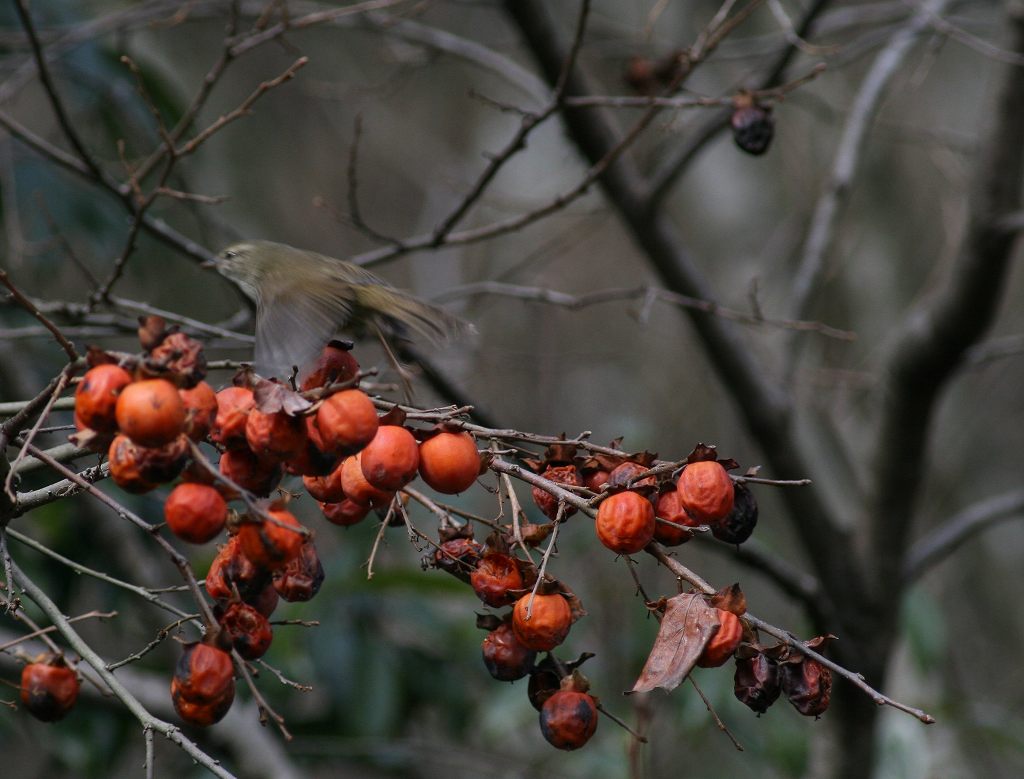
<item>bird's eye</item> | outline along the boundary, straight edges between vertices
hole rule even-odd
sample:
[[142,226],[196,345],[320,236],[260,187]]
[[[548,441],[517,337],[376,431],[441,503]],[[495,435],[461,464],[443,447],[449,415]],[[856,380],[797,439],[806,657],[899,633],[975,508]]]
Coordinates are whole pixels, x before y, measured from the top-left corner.
[[223,258],[228,259],[232,259],[237,256],[237,252],[233,250],[225,250],[222,254]]

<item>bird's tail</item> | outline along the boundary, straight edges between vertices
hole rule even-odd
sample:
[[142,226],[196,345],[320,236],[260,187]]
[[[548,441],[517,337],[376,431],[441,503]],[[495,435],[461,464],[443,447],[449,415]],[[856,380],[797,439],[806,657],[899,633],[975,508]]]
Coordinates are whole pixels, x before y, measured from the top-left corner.
[[403,326],[435,343],[456,337],[470,335],[476,331],[473,325],[441,308],[423,301],[399,289],[376,285],[356,286],[357,303],[359,307],[371,313],[393,327],[399,325],[397,329],[400,333]]

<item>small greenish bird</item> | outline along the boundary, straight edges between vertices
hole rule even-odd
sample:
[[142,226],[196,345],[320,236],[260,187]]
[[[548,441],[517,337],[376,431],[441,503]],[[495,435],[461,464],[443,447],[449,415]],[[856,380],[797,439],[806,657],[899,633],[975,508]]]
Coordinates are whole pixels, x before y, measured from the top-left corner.
[[388,341],[411,330],[435,342],[473,329],[466,322],[442,309],[394,287],[360,266],[328,256],[279,243],[261,240],[249,240],[234,244],[221,251],[212,265],[256,303],[257,312],[254,368],[261,376],[287,378],[295,367],[309,366],[327,342],[341,330],[357,334],[369,331],[380,338],[391,359],[399,366]]

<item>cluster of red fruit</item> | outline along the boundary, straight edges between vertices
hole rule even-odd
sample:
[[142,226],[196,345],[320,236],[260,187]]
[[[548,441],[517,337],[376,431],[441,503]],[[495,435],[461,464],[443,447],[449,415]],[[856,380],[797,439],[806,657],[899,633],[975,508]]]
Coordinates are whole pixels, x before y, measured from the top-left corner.
[[[79,443],[109,454],[111,478],[126,491],[142,493],[182,476],[167,498],[163,509],[168,529],[180,539],[197,545],[214,540],[227,528],[229,536],[212,563],[204,585],[215,602],[216,625],[208,627],[204,642],[187,645],[172,682],[172,696],[179,715],[192,724],[208,725],[224,716],[234,698],[234,671],[230,650],[249,660],[260,658],[269,648],[273,635],[269,619],[280,600],[307,601],[317,593],[325,576],[311,535],[280,500],[251,507],[251,498],[269,496],[286,473],[299,476],[330,522],[347,526],[361,521],[372,509],[388,506],[398,491],[419,475],[436,491],[452,494],[468,489],[480,474],[481,460],[470,434],[442,428],[411,433],[397,411],[379,418],[372,400],[358,388],[359,365],[342,343],[330,343],[297,391],[241,373],[234,385],[216,392],[206,381],[201,344],[150,317],[139,330],[145,354],[140,357],[90,352],[91,365],[76,390],[75,416]],[[210,443],[220,455],[216,468],[207,464],[194,445],[200,442]],[[240,516],[227,502],[245,497],[249,512]]]
[[[90,352],[90,368],[77,388],[75,414],[79,443],[109,454],[112,480],[130,492],[144,492],[181,477],[164,502],[167,529],[184,541],[201,545],[229,532],[207,573],[204,586],[215,604],[203,641],[185,646],[171,683],[172,700],[183,721],[205,726],[221,719],[234,701],[236,668],[230,652],[252,661],[266,653],[274,636],[269,619],[280,601],[307,601],[318,593],[324,574],[312,537],[281,500],[253,502],[271,494],[286,473],[299,477],[330,523],[348,527],[387,507],[417,475],[439,493],[456,494],[469,488],[486,467],[470,434],[443,424],[429,430],[409,429],[398,407],[379,417],[374,402],[358,388],[359,366],[344,344],[329,344],[296,391],[242,372],[232,385],[217,392],[206,382],[202,345],[151,317],[141,326],[142,356]],[[471,526],[442,522],[437,548],[427,562],[469,584],[485,605],[510,611],[480,617],[477,624],[488,631],[482,646],[484,665],[496,680],[513,681],[529,676],[528,695],[539,712],[543,736],[559,749],[577,749],[595,733],[599,704],[577,667],[592,654],[567,663],[554,654],[584,610],[570,589],[512,552],[512,531],[496,529],[483,545],[473,539]],[[675,474],[656,467],[655,455],[612,452],[579,456],[577,446],[569,442],[549,447],[542,460],[523,459],[536,473],[582,497],[599,498],[595,527],[600,543],[618,554],[635,554],[654,541],[671,546],[683,544],[702,528],[731,545],[746,541],[757,522],[757,506],[751,493],[727,474],[736,462],[718,459],[713,448],[699,445]],[[703,647],[697,665],[717,668],[737,654],[736,696],[760,712],[784,690],[801,710],[818,714],[828,702],[828,669],[746,643],[738,615],[718,608],[718,628]],[[49,657],[27,667],[21,695],[51,719],[62,717],[74,702],[78,678],[60,657]],[[521,527],[521,543],[536,547],[576,508],[540,486],[533,488],[532,499],[553,524]],[[209,443],[220,457],[216,466],[210,465],[196,444]],[[230,500],[244,500],[245,513],[229,509]],[[44,696],[34,676],[48,681]]]
[[[650,472],[656,458],[652,454],[618,455],[601,454],[584,458],[577,456],[574,445],[550,446],[543,460],[527,462],[546,479],[569,488],[585,488],[594,493],[608,493],[599,506],[595,527],[599,539],[604,546],[619,554],[637,554],[653,540],[667,546],[675,546],[689,541],[696,529],[706,525],[718,540],[739,545],[749,538],[757,522],[758,508],[752,493],[743,485],[732,480],[727,471],[738,466],[731,460],[719,461],[714,449],[700,444],[694,449],[676,479],[667,478],[661,481]],[[558,500],[545,490],[535,486],[532,492],[534,502],[548,517],[554,519],[558,510]],[[570,516],[576,508],[563,507],[563,516]]]
[[[488,614],[477,617],[477,626],[488,631],[482,643],[482,654],[485,667],[495,680],[512,682],[529,676],[528,696],[539,713],[542,734],[554,747],[569,750],[583,746],[596,731],[598,699],[588,694],[589,683],[574,669],[576,664],[560,662],[552,652],[565,641],[575,620],[585,613],[575,595],[561,582],[546,576],[541,581],[534,563],[511,554],[509,534],[495,531],[484,546],[474,540],[471,526],[443,527],[440,531],[440,544],[424,563],[444,571],[469,584],[483,603],[493,608],[513,607],[503,615]],[[533,526],[528,527],[524,542],[534,546],[542,542],[550,526]],[[544,660],[537,662],[537,652],[550,653]]]

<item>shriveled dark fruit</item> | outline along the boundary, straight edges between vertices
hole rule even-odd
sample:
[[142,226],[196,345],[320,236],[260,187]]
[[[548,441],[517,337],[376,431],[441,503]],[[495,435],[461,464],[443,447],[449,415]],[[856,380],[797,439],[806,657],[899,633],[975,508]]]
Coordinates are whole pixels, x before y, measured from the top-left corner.
[[186,482],[176,486],[169,495],[164,506],[164,515],[169,529],[178,537],[191,543],[202,544],[214,539],[223,530],[229,508],[220,493],[211,486]]
[[273,589],[270,585],[270,572],[257,566],[243,554],[237,534],[229,538],[227,543],[220,549],[211,564],[205,579],[205,586],[209,595],[216,600],[229,600],[236,588],[243,601],[251,602],[260,597],[265,588]]
[[216,394],[211,386],[206,381],[201,381],[190,389],[180,389],[179,393],[186,411],[186,418],[184,432],[192,441],[201,441],[209,434],[217,414],[218,406]]
[[[550,466],[540,475],[544,478],[558,484],[577,487],[582,486],[582,480],[578,470],[575,465]],[[558,499],[545,490],[535,486],[531,491],[531,496],[535,504],[549,519],[554,520],[557,515],[558,507]],[[576,508],[566,505],[563,517],[566,518],[576,513]]]
[[255,521],[242,523],[237,535],[242,553],[257,566],[273,571],[283,568],[298,555],[302,546],[306,539],[301,532],[302,526],[288,510],[271,508],[267,513],[270,519],[259,518]]
[[245,430],[248,414],[255,406],[255,400],[251,390],[241,387],[227,387],[216,393],[218,407],[210,434],[211,441],[229,449],[237,448],[246,446]]
[[326,503],[322,502],[318,504],[326,519],[333,524],[344,527],[351,526],[357,524],[367,517],[371,509],[370,506],[359,504],[345,497],[340,502],[332,503]]
[[294,475],[300,475],[304,477],[321,477],[330,474],[340,463],[340,459],[336,455],[327,454],[318,446],[313,437],[319,440],[319,434],[311,417],[305,417],[303,421],[306,433],[306,444],[297,455],[285,461],[284,466],[287,473]]
[[153,489],[156,485],[170,481],[177,477],[186,465],[188,457],[188,439],[183,435],[161,447],[145,447],[137,445],[125,436],[118,434],[111,443],[108,453],[111,476],[115,483],[127,491],[134,493],[143,493]]
[[672,489],[660,494],[656,503],[656,517],[674,524],[667,524],[661,521],[656,521],[654,539],[665,546],[678,546],[690,540],[691,534],[686,528],[699,527],[701,523],[690,517],[683,506],[678,490]]
[[298,556],[293,559],[282,569],[274,573],[273,586],[282,598],[288,602],[307,601],[313,598],[319,591],[325,576],[324,570],[312,539],[303,544]]
[[559,690],[546,699],[540,711],[540,725],[543,736],[554,747],[564,750],[575,750],[585,745],[595,732],[598,724],[598,712],[594,698],[586,693],[569,690]]
[[743,637],[743,628],[739,618],[734,613],[720,609],[715,609],[721,626],[708,642],[697,661],[697,666],[705,668],[718,667],[724,664],[735,652]]
[[781,687],[790,702],[801,715],[818,717],[826,711],[829,705],[832,685],[832,671],[817,661],[809,658],[805,658],[800,662],[783,663],[781,669]]
[[470,574],[470,583],[479,598],[486,604],[493,607],[499,607],[512,604],[519,597],[523,582],[519,569],[513,558],[503,553],[492,552],[482,557],[477,566]]
[[76,672],[66,664],[62,657],[50,654],[39,658],[34,662],[26,664],[22,669],[20,687],[20,698],[22,703],[32,716],[44,722],[53,722],[64,718],[72,709],[77,699],[80,685]]
[[76,389],[75,396],[75,415],[79,429],[88,428],[101,433],[112,433],[118,430],[115,413],[117,400],[122,390],[132,382],[132,376],[121,367],[111,364],[103,364],[95,367],[86,372]]
[[529,674],[535,660],[536,652],[525,647],[518,641],[509,623],[504,621],[500,626],[487,634],[482,643],[482,652],[484,664],[492,677],[500,681],[515,681]]
[[341,462],[327,474],[320,476],[303,476],[303,484],[309,494],[317,501],[327,503],[336,503],[345,499],[341,478]]
[[272,582],[268,582],[255,596],[248,598],[243,601],[252,606],[264,616],[268,618],[273,614],[280,600],[280,597]]
[[751,491],[742,484],[734,484],[734,490],[735,496],[733,508],[729,515],[719,522],[711,526],[712,533],[718,540],[731,544],[741,544],[750,538],[758,519],[758,508],[756,500]]
[[608,470],[600,469],[587,471],[583,476],[583,486],[594,492],[599,492],[602,486],[607,483],[610,473]]
[[549,657],[544,657],[530,672],[530,677],[528,685],[528,697],[532,705],[537,711],[541,711],[543,704],[551,695],[560,690],[561,678],[554,663]]
[[115,414],[119,431],[141,447],[162,447],[175,439],[185,430],[186,410],[176,387],[170,382],[163,379],[151,379],[132,383],[123,389],[117,398]]
[[146,362],[149,369],[173,372],[175,381],[182,387],[189,388],[196,386],[206,376],[206,361],[201,343],[181,332],[173,332],[166,336],[159,345],[152,349],[147,356]]
[[172,683],[177,685],[178,694],[190,702],[202,704],[215,702],[223,698],[226,693],[234,688],[234,668],[230,655],[217,647],[202,643],[194,643],[186,645],[178,661]]
[[469,582],[471,573],[479,563],[484,548],[477,542],[472,539],[464,538],[454,538],[440,544],[439,548],[434,551],[433,558],[433,566],[452,575],[465,582]]
[[282,411],[269,414],[254,409],[249,412],[246,422],[245,433],[248,448],[261,460],[280,462],[298,457],[305,449],[307,441],[306,427],[304,418],[291,416]]
[[779,696],[781,691],[780,673],[778,665],[763,654],[759,652],[750,658],[737,657],[734,679],[734,694],[739,701],[757,713],[764,713]]
[[654,487],[656,483],[655,476],[647,476],[641,479],[639,476],[650,469],[638,463],[630,461],[624,461],[609,472],[607,483],[610,489],[631,489],[641,487]]
[[338,342],[330,342],[321,352],[317,359],[308,370],[308,374],[303,380],[300,387],[303,392],[331,384],[348,382],[356,377],[359,371],[359,364],[349,350],[345,348]]
[[635,492],[628,491],[612,495],[604,500],[599,506],[595,527],[599,539],[605,547],[619,554],[631,554],[639,552],[653,539],[656,525],[654,510],[649,500]]
[[774,120],[769,109],[758,105],[746,105],[735,109],[730,119],[730,125],[732,129],[734,141],[741,150],[756,156],[764,154],[768,149],[773,138],[774,132]]
[[255,660],[264,655],[272,644],[273,633],[269,620],[254,607],[243,602],[229,603],[218,617],[218,621],[222,629],[225,630],[234,648],[244,659]]
[[538,592],[534,594],[525,594],[516,601],[513,611],[512,627],[516,637],[522,645],[532,650],[549,651],[561,644],[567,636],[572,624],[572,612],[568,602],[563,596],[557,593],[545,594]]
[[279,463],[260,459],[247,448],[228,449],[222,454],[218,466],[222,475],[243,489],[257,496],[263,497],[268,496],[280,482],[283,475],[282,468]]

